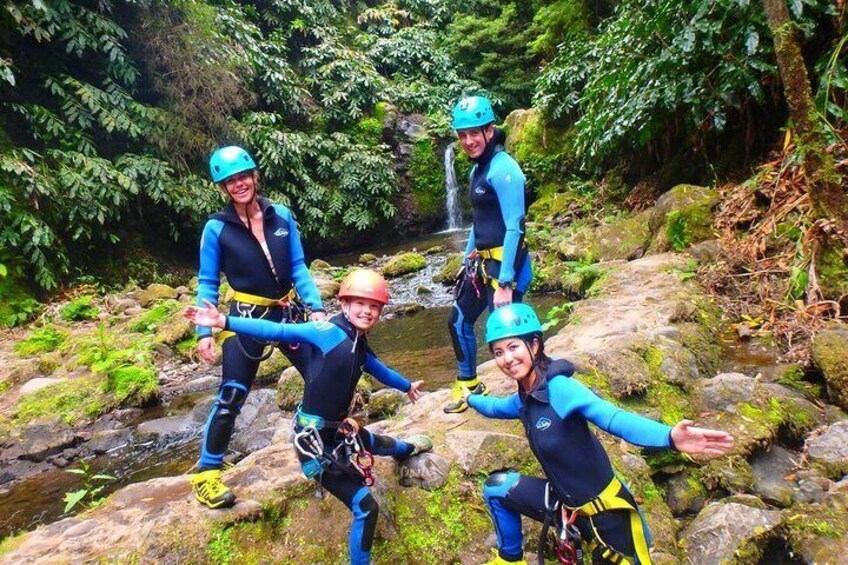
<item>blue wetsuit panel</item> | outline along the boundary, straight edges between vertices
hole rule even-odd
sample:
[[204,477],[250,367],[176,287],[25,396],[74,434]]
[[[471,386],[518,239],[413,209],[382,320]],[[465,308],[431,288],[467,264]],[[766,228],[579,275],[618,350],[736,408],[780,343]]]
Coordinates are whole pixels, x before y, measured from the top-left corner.
[[[198,275],[197,304],[202,306],[205,300],[217,305],[219,298],[220,274],[220,251],[219,240],[220,234],[224,227],[224,223],[219,220],[209,220],[204,227],[200,245],[200,267]],[[203,337],[211,335],[211,329],[198,326],[197,333]]]
[[300,297],[313,311],[324,311],[320,295],[305,263],[305,256],[297,224],[290,210],[279,204],[274,204],[274,211],[289,224],[289,235],[291,275],[294,285]]
[[365,371],[372,375],[385,385],[407,393],[411,387],[411,383],[405,378],[397,372],[389,368],[378,359],[370,350],[366,355]]

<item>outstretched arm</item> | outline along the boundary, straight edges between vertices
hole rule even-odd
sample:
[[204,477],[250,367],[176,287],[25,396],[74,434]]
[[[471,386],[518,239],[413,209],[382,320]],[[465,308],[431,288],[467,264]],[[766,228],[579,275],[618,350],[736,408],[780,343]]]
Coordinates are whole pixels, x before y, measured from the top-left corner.
[[364,367],[367,372],[375,377],[382,383],[403,392],[410,392],[412,385],[408,380],[399,373],[389,368],[378,359],[374,354],[369,351],[366,355],[366,362]]
[[498,200],[506,230],[503,245],[503,256],[498,281],[501,286],[510,286],[515,279],[514,265],[523,231],[522,224],[525,214],[524,188],[525,184],[525,177],[515,161],[506,154],[499,154],[497,162],[489,171],[488,180],[497,194]]
[[494,397],[477,394],[472,394],[467,397],[468,404],[482,415],[489,418],[504,419],[515,419],[519,418],[519,411],[521,407],[521,401],[518,392],[508,397]]

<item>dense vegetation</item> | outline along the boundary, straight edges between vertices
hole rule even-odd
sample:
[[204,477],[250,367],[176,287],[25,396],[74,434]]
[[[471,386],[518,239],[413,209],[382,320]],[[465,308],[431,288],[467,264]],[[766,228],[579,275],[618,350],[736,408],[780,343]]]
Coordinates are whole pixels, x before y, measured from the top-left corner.
[[[329,0],[160,0],[156,1],[33,0],[7,3],[0,19],[0,288],[12,297],[11,278],[49,290],[85,272],[90,258],[159,233],[192,248],[202,219],[222,202],[205,175],[205,160],[212,148],[226,142],[246,143],[258,156],[267,194],[293,207],[308,238],[328,238],[379,226],[394,214],[398,187],[392,153],[380,133],[387,105],[427,115],[431,133],[448,134],[447,109],[459,94],[490,92],[502,117],[513,108],[537,105],[555,135],[523,162],[535,184],[569,177],[621,179],[619,196],[644,177],[654,178],[659,191],[677,182],[714,180],[747,163],[774,142],[788,119],[772,37],[762,4],[745,0],[602,0],[474,0],[457,5],[446,0],[373,0],[351,3]],[[842,8],[823,0],[793,0],[789,5],[809,69],[824,133],[830,136],[845,124],[848,81]],[[33,307],[23,292],[18,311],[0,312],[7,322],[24,317]],[[416,190],[439,183],[429,178],[406,184]]]

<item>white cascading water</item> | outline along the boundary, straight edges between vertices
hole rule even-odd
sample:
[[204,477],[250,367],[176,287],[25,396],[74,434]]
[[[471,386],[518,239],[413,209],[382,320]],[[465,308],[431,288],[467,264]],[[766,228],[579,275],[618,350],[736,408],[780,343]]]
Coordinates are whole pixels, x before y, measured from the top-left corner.
[[459,187],[457,182],[454,168],[455,150],[455,143],[452,143],[447,146],[444,156],[444,163],[446,179],[446,203],[448,223],[447,230],[457,230],[461,228],[461,212],[458,193]]

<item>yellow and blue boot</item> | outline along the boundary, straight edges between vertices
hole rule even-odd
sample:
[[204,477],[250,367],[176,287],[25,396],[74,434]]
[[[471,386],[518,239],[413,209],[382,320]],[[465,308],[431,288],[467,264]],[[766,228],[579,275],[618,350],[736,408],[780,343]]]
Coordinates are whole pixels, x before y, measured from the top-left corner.
[[523,558],[518,561],[508,561],[502,558],[499,554],[497,549],[493,547],[492,551],[494,554],[494,558],[482,565],[528,565],[527,561]]
[[487,394],[487,389],[484,383],[475,377],[473,380],[456,380],[451,390],[450,399],[443,409],[445,413],[461,413],[468,409],[467,396],[471,394]]
[[210,469],[196,474],[192,477],[191,482],[194,494],[197,500],[212,509],[223,508],[231,506],[235,503],[236,498],[231,489],[221,481],[221,469]]

